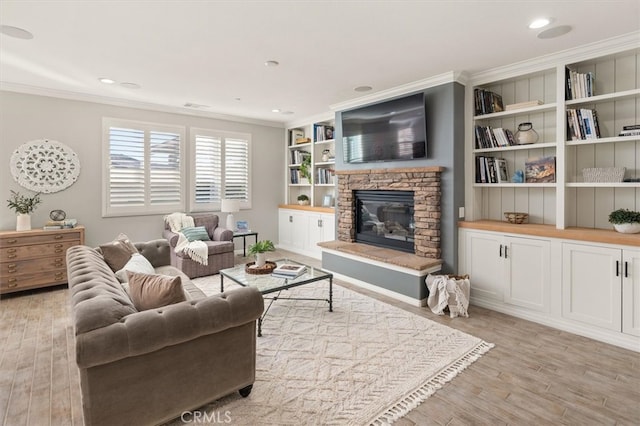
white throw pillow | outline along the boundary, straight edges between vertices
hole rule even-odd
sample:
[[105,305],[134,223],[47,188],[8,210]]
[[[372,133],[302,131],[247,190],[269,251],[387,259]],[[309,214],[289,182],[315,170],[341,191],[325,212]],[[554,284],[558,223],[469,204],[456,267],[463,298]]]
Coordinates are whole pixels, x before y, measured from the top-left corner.
[[151,264],[142,254],[138,253],[134,253],[124,267],[115,273],[119,281],[122,283],[128,282],[127,271],[138,273],[149,274],[155,274],[155,269]]

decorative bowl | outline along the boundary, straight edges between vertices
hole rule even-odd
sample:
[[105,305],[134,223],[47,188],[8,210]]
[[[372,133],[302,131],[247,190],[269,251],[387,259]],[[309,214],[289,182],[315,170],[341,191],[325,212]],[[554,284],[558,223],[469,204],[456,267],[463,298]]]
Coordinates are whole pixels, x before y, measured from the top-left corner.
[[528,213],[518,212],[504,212],[505,219],[510,223],[515,224],[520,224],[525,223],[528,219]]
[[627,233],[631,234],[640,233],[640,223],[636,222],[631,223],[614,224],[614,227],[617,232],[623,233]]

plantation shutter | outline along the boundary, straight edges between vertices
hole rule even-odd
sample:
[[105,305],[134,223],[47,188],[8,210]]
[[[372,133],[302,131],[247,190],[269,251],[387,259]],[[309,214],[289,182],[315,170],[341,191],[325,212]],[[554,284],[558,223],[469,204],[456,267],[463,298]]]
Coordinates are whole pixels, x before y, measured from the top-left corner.
[[184,210],[182,151],[184,132],[183,127],[104,118],[103,123],[103,153],[105,160],[103,164],[103,216],[119,216],[167,213]]
[[225,141],[225,198],[249,202],[249,144],[247,140],[226,138]]
[[195,140],[195,197],[194,201],[196,204],[220,202],[222,190],[222,140],[218,137],[213,137],[196,135]]

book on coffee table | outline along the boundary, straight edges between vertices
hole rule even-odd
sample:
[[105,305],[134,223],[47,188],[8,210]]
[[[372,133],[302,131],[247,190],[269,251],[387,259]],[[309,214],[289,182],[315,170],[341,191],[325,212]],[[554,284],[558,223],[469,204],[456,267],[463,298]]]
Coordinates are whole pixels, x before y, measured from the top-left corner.
[[304,273],[306,269],[306,265],[290,264],[285,264],[280,265],[272,271],[272,276],[275,276],[285,278],[294,278],[299,276]]

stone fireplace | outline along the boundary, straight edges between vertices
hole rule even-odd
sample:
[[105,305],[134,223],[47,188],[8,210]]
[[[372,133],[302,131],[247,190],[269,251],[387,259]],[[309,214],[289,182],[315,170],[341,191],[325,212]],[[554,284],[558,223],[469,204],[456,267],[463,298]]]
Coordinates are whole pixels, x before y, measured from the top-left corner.
[[[337,171],[338,181],[338,217],[337,236],[339,241],[368,243],[356,238],[358,215],[362,214],[361,208],[356,201],[356,191],[369,191],[413,193],[413,216],[412,223],[391,219],[387,222],[397,222],[404,228],[401,232],[405,234],[412,233],[413,250],[404,250],[410,251],[417,256],[426,258],[439,259],[441,255],[440,242],[441,192],[440,177],[443,167],[421,167],[415,168],[375,169]],[[380,222],[384,222],[383,218],[375,217]]]

